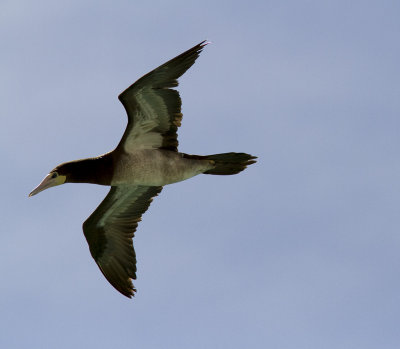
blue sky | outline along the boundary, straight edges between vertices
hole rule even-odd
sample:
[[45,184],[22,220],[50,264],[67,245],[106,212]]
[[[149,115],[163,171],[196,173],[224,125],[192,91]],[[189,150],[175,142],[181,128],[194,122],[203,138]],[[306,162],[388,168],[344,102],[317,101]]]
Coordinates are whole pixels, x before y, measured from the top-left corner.
[[[0,153],[2,158],[1,185],[0,290],[0,347],[5,348],[228,348],[305,348],[398,348],[400,344],[398,325],[400,318],[400,218],[399,60],[400,6],[399,1],[146,1],[37,1],[3,0],[0,4],[1,80],[0,89]],[[90,255],[80,226],[106,195],[108,188],[83,184],[59,186],[28,199],[27,195],[52,168],[62,162],[101,154],[114,148],[123,133],[127,117],[116,96],[146,72],[205,39],[213,41],[181,80],[184,120],[179,134],[180,150],[198,155],[240,150],[259,156],[259,162],[240,175],[227,177],[201,176],[166,187],[144,216],[134,239],[138,260],[137,296],[131,301],[116,292],[102,276]]]

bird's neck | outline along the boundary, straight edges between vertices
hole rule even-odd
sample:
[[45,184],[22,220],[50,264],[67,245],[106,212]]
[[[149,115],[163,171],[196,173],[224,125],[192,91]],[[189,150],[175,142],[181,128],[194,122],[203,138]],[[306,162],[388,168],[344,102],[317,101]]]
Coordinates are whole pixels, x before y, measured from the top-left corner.
[[113,161],[112,157],[110,153],[94,158],[89,158],[75,161],[68,163],[70,169],[70,173],[67,177],[67,182],[76,183],[88,183],[106,185],[111,185],[111,183],[113,172]]

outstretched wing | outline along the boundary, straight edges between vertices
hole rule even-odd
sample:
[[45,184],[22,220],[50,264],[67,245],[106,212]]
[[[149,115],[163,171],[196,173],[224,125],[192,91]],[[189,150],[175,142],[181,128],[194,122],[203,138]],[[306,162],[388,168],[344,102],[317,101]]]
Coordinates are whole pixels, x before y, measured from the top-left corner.
[[178,78],[182,75],[193,65],[203,48],[207,43],[204,41],[145,75],[119,95],[119,99],[125,108],[128,116],[128,123],[124,134],[117,148],[122,148],[126,152],[130,152],[135,149],[144,149],[159,148],[177,151],[178,142],[177,137],[177,130],[181,123],[182,116],[181,109],[181,99],[177,90],[171,88],[178,86]]
[[162,187],[158,186],[113,186],[106,197],[98,207],[92,214],[83,224],[83,231],[89,245],[90,252],[106,279],[120,292],[124,295],[130,298],[136,290],[132,283],[132,279],[136,279],[136,257],[132,239],[142,215],[148,208],[153,198],[161,192]]

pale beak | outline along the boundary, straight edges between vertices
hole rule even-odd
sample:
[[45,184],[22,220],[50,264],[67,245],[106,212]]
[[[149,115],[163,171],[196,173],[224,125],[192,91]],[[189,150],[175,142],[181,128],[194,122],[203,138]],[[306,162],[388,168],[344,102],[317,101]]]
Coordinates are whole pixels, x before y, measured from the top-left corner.
[[29,197],[30,197],[37,194],[42,191],[51,187],[59,185],[64,183],[65,181],[65,176],[58,176],[54,178],[52,178],[53,173],[49,173],[42,181],[29,195]]

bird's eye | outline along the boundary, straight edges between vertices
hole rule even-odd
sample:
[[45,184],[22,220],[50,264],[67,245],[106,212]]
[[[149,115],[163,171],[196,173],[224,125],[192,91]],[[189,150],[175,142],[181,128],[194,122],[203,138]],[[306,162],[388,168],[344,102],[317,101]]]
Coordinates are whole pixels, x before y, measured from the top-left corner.
[[55,172],[54,172],[51,177],[51,178],[55,178],[59,175]]

